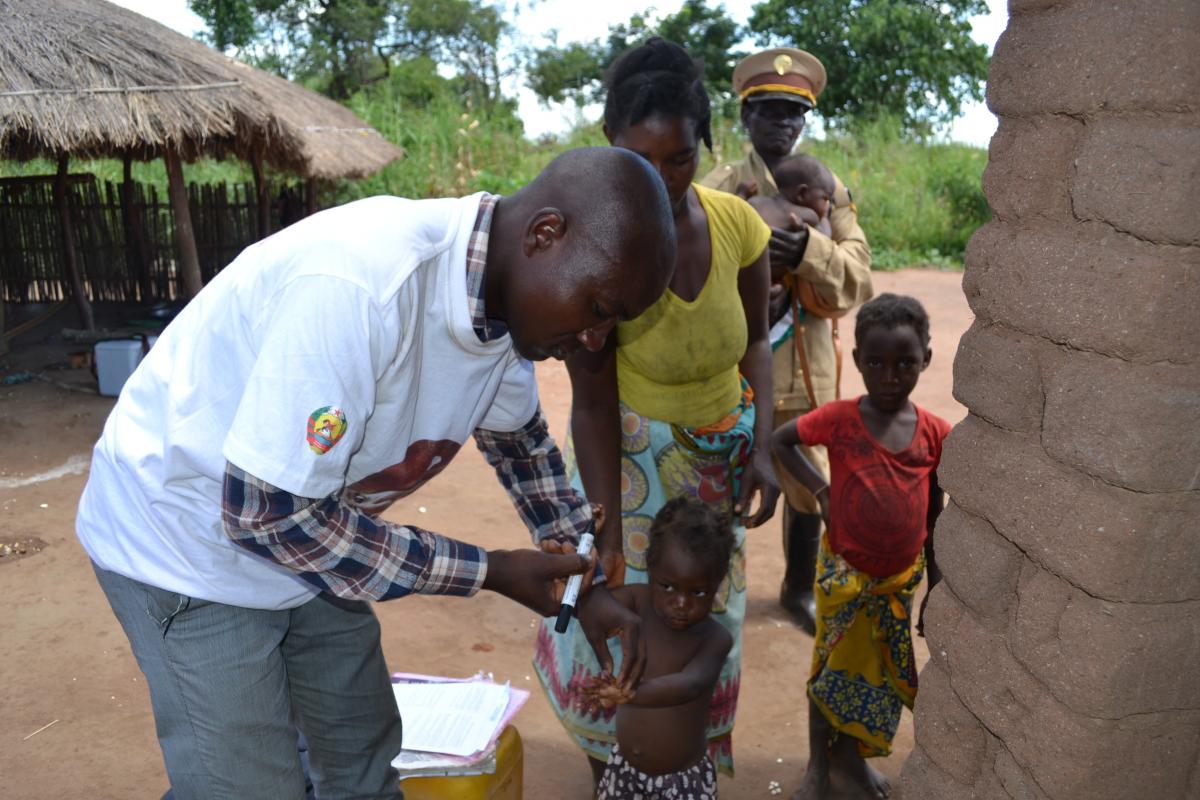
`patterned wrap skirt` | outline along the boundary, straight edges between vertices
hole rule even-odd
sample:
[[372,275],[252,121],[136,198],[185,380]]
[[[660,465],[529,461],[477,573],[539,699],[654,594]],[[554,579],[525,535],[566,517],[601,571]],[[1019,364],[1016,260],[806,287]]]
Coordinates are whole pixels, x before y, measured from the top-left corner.
[[807,693],[836,731],[857,738],[859,753],[865,757],[888,756],[904,705],[911,709],[917,692],[917,675],[911,633],[911,613],[914,596],[925,572],[925,556],[922,551],[910,568],[891,576],[878,578],[859,571],[830,549],[826,534],[821,537],[815,581],[817,624]]
[[[740,402],[723,419],[702,428],[688,428],[644,417],[621,402],[620,419],[622,437],[621,476],[621,507],[626,584],[648,583],[646,558],[651,523],[658,510],[669,500],[682,494],[697,498],[729,516],[753,442],[755,412],[752,390],[743,378]],[[593,651],[576,620],[563,635],[555,634],[553,618],[544,620],[538,631],[533,663],[554,712],[574,740],[591,757],[607,763],[615,740],[615,709],[604,710],[588,700],[580,689],[601,671]],[[718,590],[711,614],[731,633],[734,644],[723,667],[712,698],[707,730],[710,758],[720,771],[733,775],[732,732],[740,683],[741,659],[741,633],[746,597],[745,528],[735,523],[736,544],[727,573]],[[582,490],[570,438],[566,448],[567,467],[574,487]],[[622,659],[618,638],[607,642],[618,670]]]

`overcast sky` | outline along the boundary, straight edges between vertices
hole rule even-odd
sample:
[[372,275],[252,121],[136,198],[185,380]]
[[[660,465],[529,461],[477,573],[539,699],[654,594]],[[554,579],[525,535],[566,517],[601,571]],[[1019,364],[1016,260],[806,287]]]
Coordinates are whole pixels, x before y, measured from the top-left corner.
[[[595,39],[606,34],[610,25],[628,21],[632,14],[652,9],[659,15],[676,12],[683,0],[661,0],[651,3],[640,0],[611,0],[583,3],[578,0],[527,0],[520,4],[515,20],[517,45],[536,47],[547,45],[552,31],[557,33],[557,43]],[[573,105],[546,107],[525,86],[521,78],[514,78],[505,91],[519,96],[519,112],[530,137],[565,131],[577,120],[579,113]],[[193,36],[203,28],[201,20],[188,9],[186,0],[111,0],[118,4],[150,17],[186,35]],[[985,147],[996,128],[996,119],[982,103],[971,103],[966,106],[964,115],[954,123],[950,131],[951,139]],[[988,0],[989,13],[972,19],[973,39],[987,45],[990,53],[1007,23],[1007,0]],[[733,19],[742,25],[748,20],[751,8],[758,0],[725,0],[724,5]],[[598,118],[599,108],[587,108],[583,114],[589,119]]]

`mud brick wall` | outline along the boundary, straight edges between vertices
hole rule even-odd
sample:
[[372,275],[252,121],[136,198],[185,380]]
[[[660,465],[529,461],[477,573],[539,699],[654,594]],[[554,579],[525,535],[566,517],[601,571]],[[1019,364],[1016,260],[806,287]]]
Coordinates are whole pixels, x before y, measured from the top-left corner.
[[902,796],[918,800],[1200,798],[1200,2],[1193,0],[1094,1],[1010,0],[1010,24],[997,45],[988,81],[988,104],[1000,118],[983,184],[995,218],[971,240],[963,286],[978,319],[962,341],[955,362],[955,394],[971,411],[948,441],[941,476],[952,500],[939,525],[936,551],[946,579],[931,596],[926,630],[932,658],[922,673],[915,714],[916,746],[903,771]]

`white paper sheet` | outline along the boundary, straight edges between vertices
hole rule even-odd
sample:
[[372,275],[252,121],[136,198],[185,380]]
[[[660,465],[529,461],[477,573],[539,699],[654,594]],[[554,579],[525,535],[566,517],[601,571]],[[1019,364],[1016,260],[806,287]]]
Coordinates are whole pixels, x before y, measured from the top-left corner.
[[392,684],[404,728],[404,749],[462,756],[467,756],[484,749],[497,731],[509,702],[509,686],[474,682],[455,683],[410,683]]

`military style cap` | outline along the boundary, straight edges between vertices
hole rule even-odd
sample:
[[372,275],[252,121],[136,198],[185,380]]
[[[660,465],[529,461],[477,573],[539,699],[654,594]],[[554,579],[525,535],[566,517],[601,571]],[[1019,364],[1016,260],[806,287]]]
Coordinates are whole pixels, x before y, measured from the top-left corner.
[[753,54],[741,60],[736,66],[733,73],[733,87],[743,102],[756,102],[771,99],[781,99],[799,103],[810,109],[816,105],[817,98],[826,86],[826,72],[820,61],[810,53],[796,48],[774,48]]

